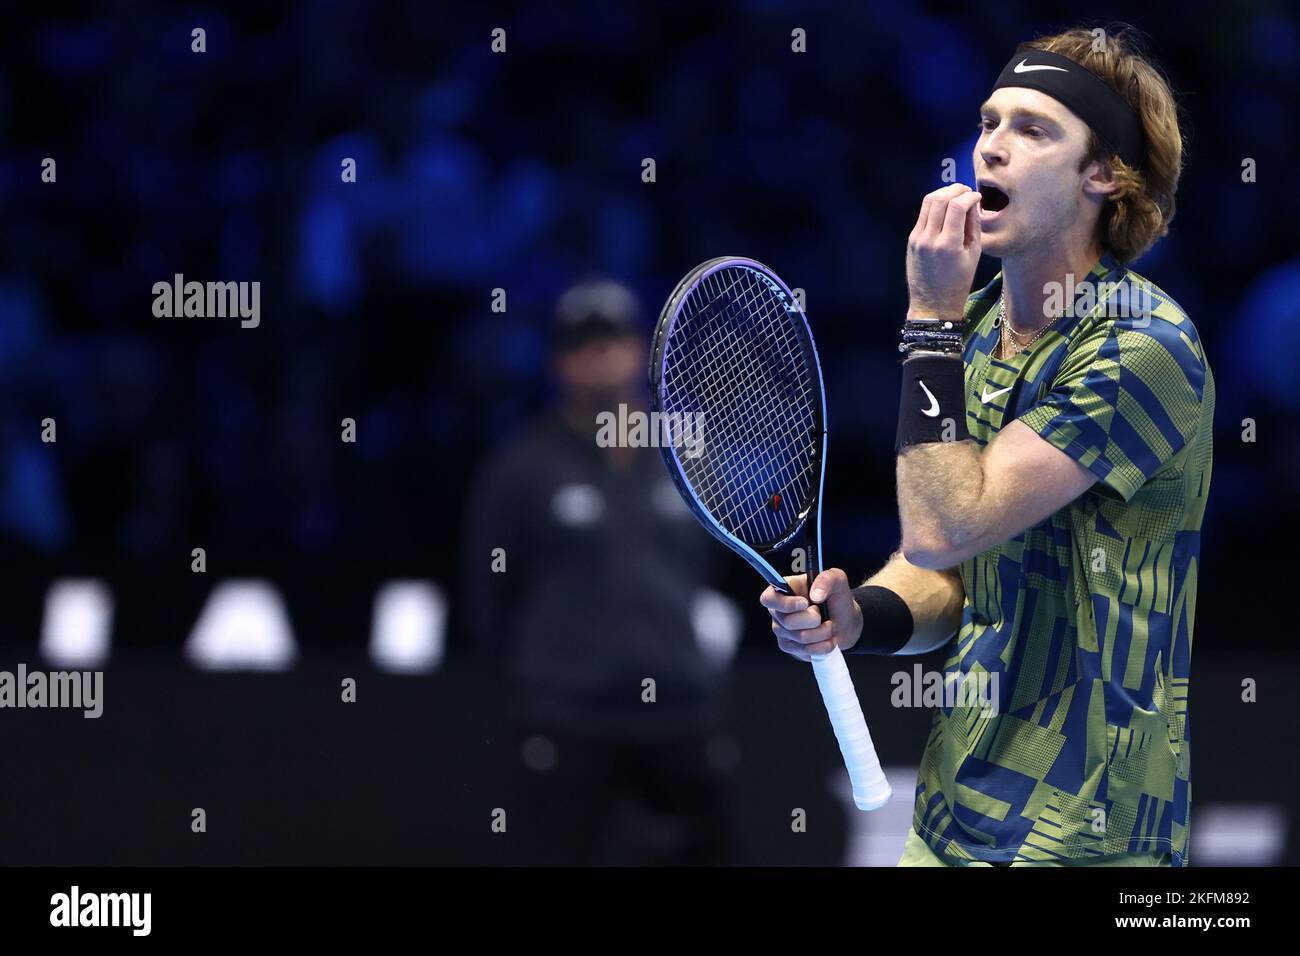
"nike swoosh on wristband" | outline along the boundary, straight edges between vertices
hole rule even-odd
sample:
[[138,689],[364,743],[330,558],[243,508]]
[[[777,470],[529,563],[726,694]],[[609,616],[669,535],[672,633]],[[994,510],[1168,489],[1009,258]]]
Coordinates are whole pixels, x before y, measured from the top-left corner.
[[938,417],[940,410],[938,400],[926,386],[922,380],[918,379],[918,383],[929,399],[931,404],[929,408],[922,409],[922,413],[928,417]]
[[1070,72],[1065,68],[1048,65],[1027,65],[1027,58],[1022,60],[1014,67],[1013,72],[1018,74],[1035,71],[1046,70],[1053,70],[1063,72]]
[[1009,386],[990,393],[985,384],[981,397],[982,403],[987,405],[991,400],[1010,391],[1015,386]]

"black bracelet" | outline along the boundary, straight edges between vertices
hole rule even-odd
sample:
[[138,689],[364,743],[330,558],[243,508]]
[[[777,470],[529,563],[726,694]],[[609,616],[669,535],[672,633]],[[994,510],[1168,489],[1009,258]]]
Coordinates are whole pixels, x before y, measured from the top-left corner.
[[913,616],[907,605],[897,593],[887,588],[871,585],[863,585],[851,591],[864,616],[862,633],[857,643],[846,654],[894,655],[907,644],[913,634],[914,626]]
[[958,335],[913,332],[903,331],[903,339],[899,345],[899,351],[908,355],[918,351],[927,351],[942,352],[946,354],[961,354],[964,350],[964,338]]
[[965,325],[964,321],[938,318],[915,318],[905,320],[904,325],[905,329],[961,332]]
[[965,322],[934,318],[906,320],[902,330],[899,351],[908,354],[917,351],[942,352],[946,354],[959,354],[964,351],[965,335]]

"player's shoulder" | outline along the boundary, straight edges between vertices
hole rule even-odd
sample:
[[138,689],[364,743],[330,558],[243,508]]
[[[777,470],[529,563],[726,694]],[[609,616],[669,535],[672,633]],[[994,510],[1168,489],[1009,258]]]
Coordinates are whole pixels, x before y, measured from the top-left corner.
[[1199,377],[1209,370],[1200,334],[1186,309],[1164,289],[1145,276],[1131,269],[1118,269],[1097,280],[1094,310],[1072,344],[1078,349],[1095,351],[1099,359],[1110,358],[1131,362],[1140,358],[1156,358],[1174,362],[1186,374]]
[[1175,335],[1199,346],[1201,340],[1193,321],[1186,310],[1165,290],[1147,277],[1129,268],[1124,273],[1119,285],[1122,291],[1121,298],[1130,307],[1122,311],[1120,328],[1127,330],[1146,331],[1154,337],[1163,341]]

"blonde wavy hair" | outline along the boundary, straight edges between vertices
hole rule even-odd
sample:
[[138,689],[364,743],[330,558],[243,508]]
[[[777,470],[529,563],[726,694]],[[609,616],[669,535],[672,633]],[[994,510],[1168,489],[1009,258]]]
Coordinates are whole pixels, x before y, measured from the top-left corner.
[[1175,214],[1175,196],[1184,161],[1184,137],[1180,122],[1182,111],[1162,70],[1145,52],[1142,34],[1125,23],[1102,28],[1075,27],[1054,35],[1040,37],[1021,45],[1021,49],[1036,49],[1067,57],[1102,78],[1127,101],[1140,117],[1145,139],[1145,155],[1141,169],[1130,167],[1104,145],[1093,132],[1080,171],[1096,160],[1108,161],[1118,186],[1105,203],[1098,225],[1100,244],[1122,262],[1132,262],[1151,248],[1167,232]]

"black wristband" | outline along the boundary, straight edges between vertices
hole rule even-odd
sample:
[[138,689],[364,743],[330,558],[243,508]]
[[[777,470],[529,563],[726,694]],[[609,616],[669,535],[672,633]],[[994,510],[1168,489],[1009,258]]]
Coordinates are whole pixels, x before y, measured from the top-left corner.
[[869,585],[863,585],[851,591],[863,613],[863,630],[858,642],[846,654],[894,655],[905,646],[912,636],[914,628],[914,619],[908,606],[896,592],[884,587]]
[[943,441],[961,441],[969,438],[966,419],[964,366],[961,355],[916,354],[904,362],[895,453],[900,453],[910,445]]

